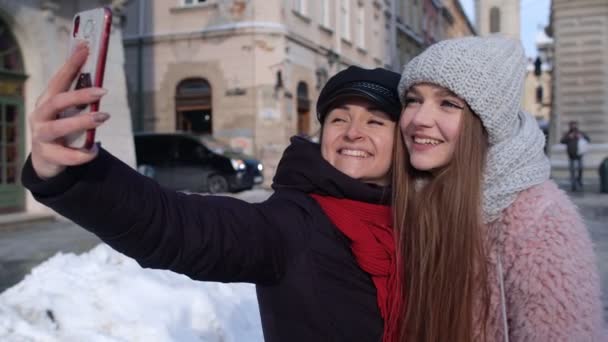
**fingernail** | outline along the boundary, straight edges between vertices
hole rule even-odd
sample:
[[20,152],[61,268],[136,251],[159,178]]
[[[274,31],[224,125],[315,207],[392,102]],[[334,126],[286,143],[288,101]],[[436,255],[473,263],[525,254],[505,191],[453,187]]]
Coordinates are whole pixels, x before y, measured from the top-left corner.
[[107,113],[102,112],[92,113],[93,117],[93,121],[100,123],[104,122],[110,118],[110,115]]
[[78,53],[84,50],[88,50],[88,44],[85,42],[81,42],[76,45],[76,46],[73,53],[74,54]]
[[101,97],[107,93],[107,90],[103,88],[91,88],[90,93],[93,96]]

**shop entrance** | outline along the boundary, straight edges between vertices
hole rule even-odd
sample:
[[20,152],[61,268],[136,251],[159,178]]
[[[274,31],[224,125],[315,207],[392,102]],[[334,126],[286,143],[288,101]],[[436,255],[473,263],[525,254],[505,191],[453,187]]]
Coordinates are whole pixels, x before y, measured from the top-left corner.
[[19,181],[20,170],[24,159],[24,116],[23,109],[24,105],[23,88],[26,77],[24,73],[22,57],[20,50],[14,38],[7,25],[0,20],[0,214],[23,211],[25,206],[25,192]]

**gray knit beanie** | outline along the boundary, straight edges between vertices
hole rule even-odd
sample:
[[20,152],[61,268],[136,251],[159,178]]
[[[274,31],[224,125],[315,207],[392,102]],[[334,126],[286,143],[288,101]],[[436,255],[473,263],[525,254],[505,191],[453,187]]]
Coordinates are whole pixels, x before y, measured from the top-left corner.
[[518,41],[495,35],[487,37],[468,37],[441,41],[433,45],[406,65],[398,88],[402,104],[408,88],[416,83],[427,82],[442,86],[449,89],[466,101],[473,111],[480,116],[489,135],[490,143],[495,143],[503,140],[511,134],[514,129],[523,89],[526,62],[523,49]]
[[543,182],[549,178],[550,168],[548,160],[544,153],[544,137],[534,118],[520,109],[526,65],[523,49],[519,41],[496,35],[485,37],[468,37],[445,40],[435,44],[413,59],[405,66],[398,89],[402,105],[407,91],[413,85],[420,83],[429,83],[445,87],[467,102],[469,106],[480,118],[489,136],[489,148],[484,173],[483,205],[484,221],[489,222],[499,217],[501,212],[515,200],[517,193],[532,186]]

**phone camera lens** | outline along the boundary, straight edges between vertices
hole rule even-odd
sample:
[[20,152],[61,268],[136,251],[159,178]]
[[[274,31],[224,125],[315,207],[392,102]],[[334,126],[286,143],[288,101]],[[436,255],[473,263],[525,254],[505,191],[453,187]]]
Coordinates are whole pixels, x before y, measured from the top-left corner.
[[78,16],[75,18],[74,25],[73,36],[76,37],[79,30],[80,20],[80,16]]

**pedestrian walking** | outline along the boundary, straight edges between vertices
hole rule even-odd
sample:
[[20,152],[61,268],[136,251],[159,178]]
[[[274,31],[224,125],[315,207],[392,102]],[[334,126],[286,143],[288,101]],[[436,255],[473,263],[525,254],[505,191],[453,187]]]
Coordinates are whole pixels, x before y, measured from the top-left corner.
[[544,137],[533,116],[520,110],[526,63],[523,49],[518,41],[497,36],[461,38],[443,41],[431,46],[405,66],[399,87],[404,107],[395,152],[393,185],[394,193],[393,203],[399,262],[405,276],[402,295],[409,299],[403,308],[402,341],[604,341],[599,279],[595,256],[588,232],[576,208],[565,193],[549,179],[550,165],[543,151]]
[[569,130],[565,133],[560,142],[565,144],[569,162],[569,171],[570,175],[571,191],[583,191],[583,171],[584,167],[583,160],[583,155],[587,152],[590,139],[585,133],[579,130],[577,121],[569,121]]
[[22,181],[37,200],[95,234],[115,249],[133,258],[144,267],[166,269],[203,281],[246,282],[256,284],[265,341],[390,341],[396,330],[389,315],[398,308],[399,296],[395,296],[394,254],[390,216],[390,170],[395,130],[401,107],[396,90],[400,75],[387,70],[350,67],[331,78],[322,90],[317,103],[318,118],[322,126],[320,145],[298,137],[292,139],[281,160],[273,183],[274,193],[267,201],[252,204],[231,197],[205,196],[168,191],[150,179],[141,175],[100,147],[89,150],[68,149],[61,144],[62,137],[69,133],[100,126],[108,115],[87,114],[67,119],[58,119],[56,114],[67,107],[97,101],[104,92],[96,88],[66,91],[86,58],[86,48],[81,47],[52,79],[34,111],[29,117],[32,130],[31,153],[22,171]]

